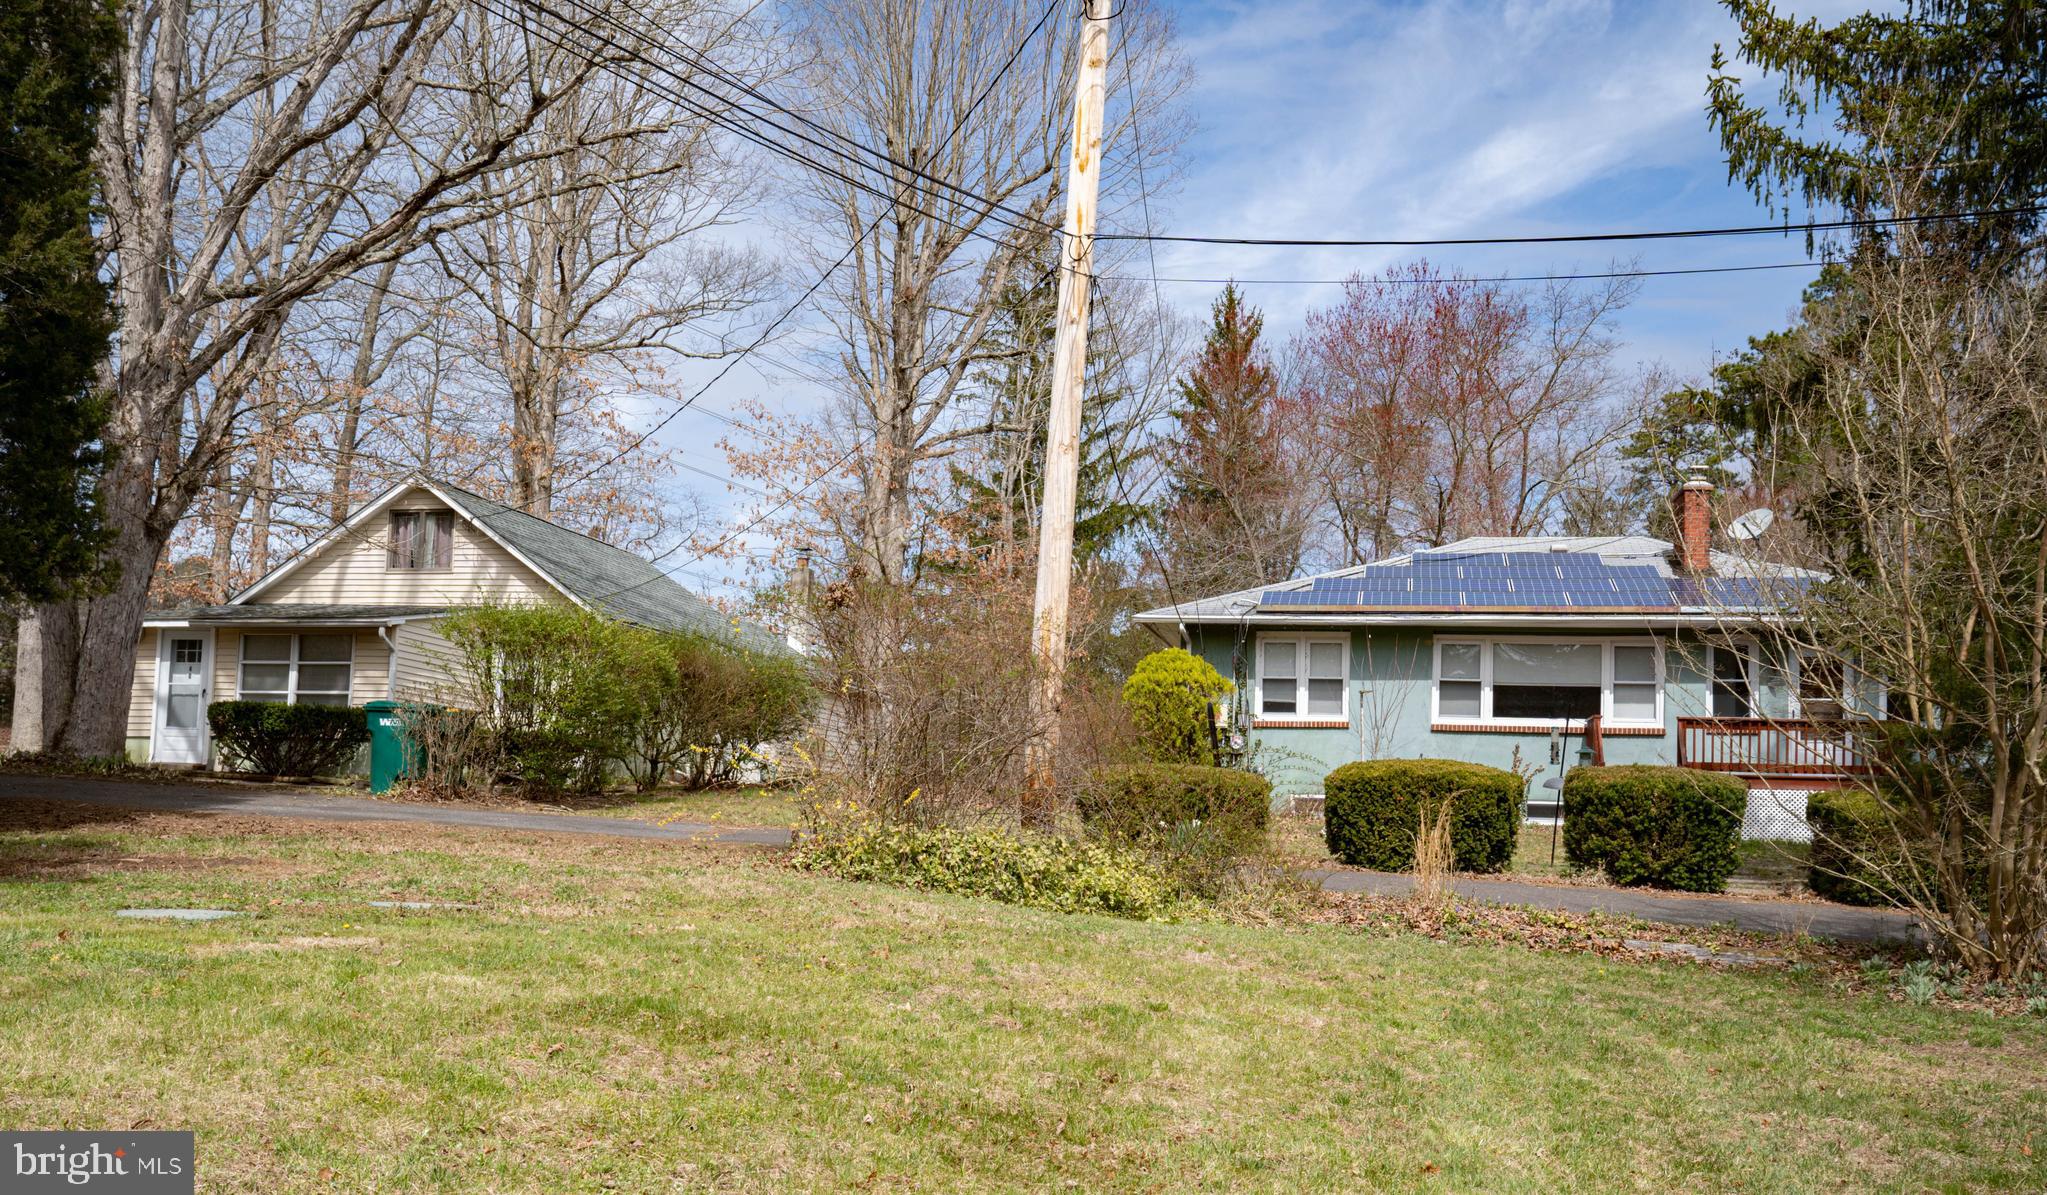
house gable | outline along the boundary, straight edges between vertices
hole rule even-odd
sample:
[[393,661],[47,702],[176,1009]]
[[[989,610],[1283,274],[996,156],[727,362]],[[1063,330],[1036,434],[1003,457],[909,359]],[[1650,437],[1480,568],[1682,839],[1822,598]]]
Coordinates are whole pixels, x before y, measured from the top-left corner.
[[[448,606],[495,602],[533,602],[566,600],[557,587],[476,525],[469,514],[422,485],[402,487],[364,508],[346,524],[236,597],[235,605],[258,600],[267,605],[330,604],[373,606]],[[388,562],[390,516],[393,511],[451,512],[454,516],[449,568],[443,569],[393,569]]]

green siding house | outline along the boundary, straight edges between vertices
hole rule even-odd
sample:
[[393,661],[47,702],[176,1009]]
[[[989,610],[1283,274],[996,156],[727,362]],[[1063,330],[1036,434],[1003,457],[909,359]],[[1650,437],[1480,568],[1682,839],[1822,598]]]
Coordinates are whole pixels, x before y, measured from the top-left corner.
[[1351,760],[1403,757],[1450,758],[1515,769],[1530,778],[1528,816],[1540,822],[1569,815],[1558,803],[1562,773],[1579,762],[1676,764],[1738,774],[1751,790],[1743,833],[1754,838],[1806,838],[1805,799],[1813,789],[1843,785],[1861,768],[1843,724],[1881,713],[1882,691],[1838,661],[1791,649],[1776,631],[1788,603],[1818,575],[1708,548],[1704,485],[1682,491],[1690,543],[1642,537],[1478,537],[1346,569],[1144,612],[1137,618],[1165,642],[1200,654],[1237,685],[1227,726],[1245,735],[1282,796],[1314,796],[1328,771]]

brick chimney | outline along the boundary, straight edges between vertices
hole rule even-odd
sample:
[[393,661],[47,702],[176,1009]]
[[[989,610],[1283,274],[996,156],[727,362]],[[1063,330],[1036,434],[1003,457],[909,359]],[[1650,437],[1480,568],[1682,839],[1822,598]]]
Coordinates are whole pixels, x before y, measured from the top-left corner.
[[812,567],[813,549],[807,545],[796,547],[794,554],[795,562],[789,581],[791,604],[788,623],[789,629],[787,639],[791,648],[801,653],[807,653],[816,638],[814,578]]
[[1704,573],[1710,570],[1710,506],[1714,485],[1703,474],[1695,473],[1680,488],[1676,497],[1676,528],[1673,549],[1674,564],[1682,571],[1688,573]]
[[801,607],[807,611],[813,595],[812,548],[808,546],[801,546],[795,549],[795,566],[793,571],[792,584],[795,599]]

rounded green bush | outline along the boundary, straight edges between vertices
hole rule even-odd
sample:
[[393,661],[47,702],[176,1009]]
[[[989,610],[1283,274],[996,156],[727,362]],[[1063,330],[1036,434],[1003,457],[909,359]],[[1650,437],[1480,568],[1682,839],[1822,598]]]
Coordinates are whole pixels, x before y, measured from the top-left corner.
[[1610,881],[1627,886],[1648,886],[1699,892],[1719,892],[1740,862],[1739,833],[1747,797],[1746,785],[1735,778],[1694,769],[1649,765],[1581,766],[1568,772],[1563,791],[1564,816],[1563,839],[1567,857],[1574,866],[1602,868]]
[[1123,687],[1122,700],[1139,735],[1141,749],[1149,759],[1161,763],[1209,765],[1215,763],[1210,724],[1210,703],[1230,693],[1234,686],[1205,660],[1177,647],[1155,652],[1140,661]]
[[[1817,896],[1850,904],[1872,906],[1909,906],[1919,900],[1943,901],[1939,884],[1941,845],[1930,833],[1910,831],[1904,815],[1911,805],[1902,797],[1885,798],[1860,788],[1813,791],[1808,798],[1806,819],[1813,830],[1808,885]],[[1964,885],[1974,899],[1982,900],[1987,889],[1987,862],[1972,839],[1963,873]]]
[[1525,792],[1525,780],[1511,772],[1483,765],[1440,759],[1389,759],[1351,763],[1338,768],[1325,778],[1325,836],[1331,855],[1348,864],[1391,872],[1411,868],[1421,811],[1436,806],[1447,797],[1452,801],[1451,842],[1458,870],[1493,873],[1504,869],[1513,855]]

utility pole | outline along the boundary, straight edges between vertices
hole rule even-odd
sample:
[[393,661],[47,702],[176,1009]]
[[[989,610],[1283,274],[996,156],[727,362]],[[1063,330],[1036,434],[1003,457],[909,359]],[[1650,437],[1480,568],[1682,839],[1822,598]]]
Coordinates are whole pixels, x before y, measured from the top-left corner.
[[1080,38],[1065,217],[1061,241],[1057,317],[1033,623],[1033,645],[1036,674],[1033,708],[1034,733],[1027,759],[1027,790],[1023,812],[1027,824],[1046,820],[1050,805],[1067,644],[1083,388],[1092,268],[1092,247],[1100,180],[1110,0],[1084,0],[1084,27]]

